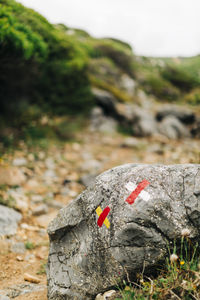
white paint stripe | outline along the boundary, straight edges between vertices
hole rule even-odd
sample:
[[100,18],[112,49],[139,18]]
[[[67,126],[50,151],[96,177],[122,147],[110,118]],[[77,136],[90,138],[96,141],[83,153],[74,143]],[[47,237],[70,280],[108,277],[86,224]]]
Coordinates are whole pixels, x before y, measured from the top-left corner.
[[[143,190],[143,192],[142,190],[138,197],[141,197],[145,202],[146,200],[146,202],[150,200],[151,197],[149,193]],[[137,185],[132,182],[128,182],[125,186],[125,187],[128,191],[132,192],[136,189]]]
[[125,186],[126,189],[129,189],[127,190],[131,192],[136,189],[137,186],[132,182],[128,182]]
[[147,192],[143,190],[143,192],[142,190],[139,196],[145,201],[149,201],[150,199],[150,194]]

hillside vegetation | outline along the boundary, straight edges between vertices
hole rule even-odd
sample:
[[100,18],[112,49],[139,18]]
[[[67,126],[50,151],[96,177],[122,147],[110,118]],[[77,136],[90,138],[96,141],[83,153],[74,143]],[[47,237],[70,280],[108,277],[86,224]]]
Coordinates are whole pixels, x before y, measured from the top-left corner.
[[[91,88],[95,87],[111,92],[119,101],[132,102],[137,101],[137,90],[142,90],[147,94],[151,95],[159,102],[185,102],[196,105],[200,103],[200,57],[174,59],[139,57],[135,55],[130,45],[117,39],[107,38],[97,39],[92,37],[85,31],[78,29],[72,29],[62,24],[52,25],[45,18],[33,10],[25,7],[13,0],[0,0],[0,90],[1,108],[0,125],[2,129],[7,126],[21,129],[30,125],[31,122],[38,122],[44,112],[48,115],[83,115],[88,113],[94,104]],[[122,76],[135,81],[135,93],[129,93],[123,84]]]
[[61,30],[57,29],[44,18],[33,10],[26,8],[20,4],[12,0],[0,0],[0,44],[1,42],[0,59],[1,68],[0,77],[2,107],[2,111],[7,112],[15,112],[21,108],[22,112],[29,104],[40,105],[42,108],[52,110],[56,113],[67,113],[86,109],[90,102],[90,94],[89,83],[86,72],[87,57],[79,42],[73,38],[67,35]]

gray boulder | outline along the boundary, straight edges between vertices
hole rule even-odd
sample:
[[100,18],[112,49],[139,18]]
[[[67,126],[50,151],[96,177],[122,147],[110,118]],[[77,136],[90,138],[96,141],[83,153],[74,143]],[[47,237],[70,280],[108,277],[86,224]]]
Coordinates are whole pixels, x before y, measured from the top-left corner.
[[190,137],[190,133],[187,127],[182,124],[176,117],[172,116],[167,116],[159,123],[158,128],[159,132],[170,139],[173,139],[186,138]]
[[132,123],[136,115],[135,114],[135,106],[131,104],[117,103],[115,106],[116,117],[119,122],[124,125],[128,125],[128,126],[132,125]]
[[[98,176],[93,184],[76,199],[60,211],[57,216],[50,224],[48,230],[50,238],[50,246],[47,271],[48,283],[48,300],[85,299],[93,299],[96,294],[112,289],[118,283],[128,277],[131,281],[138,271],[151,269],[169,254],[167,248],[175,238],[180,238],[183,229],[189,229],[191,239],[200,240],[200,165],[145,165],[129,164],[114,168]],[[148,180],[146,187],[138,196],[132,205],[125,201],[139,183]],[[96,210],[99,206],[103,211],[108,205],[110,209],[107,218],[110,223],[101,227],[97,225],[98,216]]]
[[136,86],[136,81],[131,78],[131,77],[124,73],[121,77],[120,82],[121,88],[124,89],[125,89],[125,90],[128,94],[132,96],[135,92]]
[[154,116],[152,112],[148,110],[146,110],[138,106],[130,104],[124,104],[120,103],[115,105],[117,118],[122,125],[126,127],[131,127],[132,129],[133,135],[140,137],[148,136],[152,136],[158,132],[157,127],[157,123]]
[[157,123],[152,113],[143,109],[138,108],[136,109],[135,110],[135,116],[133,119],[133,126],[132,124],[133,134],[136,136],[142,137],[147,136],[151,136],[155,135],[158,131],[157,127]]
[[172,116],[178,119],[184,124],[193,124],[195,121],[195,114],[191,111],[175,105],[166,105],[168,106],[164,106],[164,108],[157,113],[156,117],[158,121],[160,121],[164,119],[165,117]]
[[115,105],[117,101],[114,96],[110,93],[104,90],[99,89],[95,88],[93,88],[92,91],[93,96],[95,101],[98,106],[102,108],[105,114],[111,116],[115,116]]
[[154,135],[157,131],[157,123],[153,115],[150,110],[146,110],[136,105],[130,104],[121,103],[110,93],[106,91],[101,90],[94,88],[93,93],[96,103],[100,108],[94,108],[91,115],[91,126],[92,130],[98,129],[98,130],[107,132],[108,130],[112,132],[116,131],[116,122],[113,120],[115,119],[122,125],[128,128],[132,128],[133,134],[141,137]]
[[196,121],[196,122],[191,130],[191,133],[193,137],[200,139],[200,117],[198,117]]
[[94,107],[92,110],[90,120],[90,129],[92,132],[97,131],[105,133],[112,134],[116,132],[117,130],[117,122],[111,117],[106,116],[104,113],[102,108],[100,107]]
[[1,236],[7,235],[7,236],[16,234],[18,223],[21,219],[22,218],[21,214],[15,211],[14,209],[6,207],[7,206],[0,205],[0,236],[3,235]]

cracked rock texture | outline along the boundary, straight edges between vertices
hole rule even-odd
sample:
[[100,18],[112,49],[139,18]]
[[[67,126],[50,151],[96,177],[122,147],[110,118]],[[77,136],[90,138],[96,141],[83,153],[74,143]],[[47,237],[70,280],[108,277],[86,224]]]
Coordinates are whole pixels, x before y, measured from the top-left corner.
[[[106,290],[110,289],[129,275],[129,279],[143,269],[147,270],[153,268],[155,264],[164,258],[167,253],[167,244],[180,236],[182,229],[186,228],[190,230],[192,238],[200,239],[200,165],[143,165],[130,164],[117,167],[105,172],[96,178],[93,184],[76,199],[67,206],[60,210],[57,216],[50,224],[48,230],[50,238],[50,248],[47,272],[48,280],[48,300],[83,299],[93,299],[95,295]],[[137,198],[134,204],[130,205],[125,201],[132,191],[126,187],[128,182],[137,184],[146,179],[151,183],[145,188],[145,192],[149,193],[150,197],[148,201],[144,199],[142,192]],[[110,229],[105,226],[98,227],[96,209],[99,205],[103,211],[106,206],[110,206],[110,212],[107,217],[110,223]]]

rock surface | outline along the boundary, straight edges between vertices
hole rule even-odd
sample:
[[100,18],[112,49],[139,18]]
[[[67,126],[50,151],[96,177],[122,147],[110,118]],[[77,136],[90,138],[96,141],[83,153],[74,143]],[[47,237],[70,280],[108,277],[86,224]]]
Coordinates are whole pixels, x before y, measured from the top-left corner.
[[[114,168],[98,176],[93,184],[74,201],[60,211],[56,218],[50,224],[48,230],[50,238],[50,248],[47,272],[48,282],[48,300],[81,299],[93,299],[96,295],[112,288],[118,282],[126,279],[128,272],[130,280],[135,276],[136,272],[141,271],[145,265],[145,270],[152,269],[154,265],[164,258],[168,252],[167,245],[176,238],[180,237],[182,229],[187,228],[190,232],[190,238],[200,239],[200,165],[151,165],[129,164]],[[131,206],[125,201],[139,183],[145,179],[150,183]],[[97,226],[98,217],[95,210],[100,206],[102,210],[109,205],[110,211],[107,217],[111,227],[107,228],[104,223],[102,227]]]
[[0,205],[0,236],[3,235],[13,235],[16,233],[17,229],[17,225],[18,223],[21,219],[22,215],[14,210],[14,209],[6,207],[7,206]]
[[155,119],[152,113],[143,109],[139,108],[135,108],[134,114],[135,112],[135,116],[133,119],[133,124],[132,128],[133,130],[133,135],[142,137],[147,136],[151,136],[157,133],[158,132],[157,128],[157,124]]
[[190,133],[189,131],[178,119],[173,116],[166,116],[159,125],[159,132],[170,139],[173,139],[186,138],[190,137]]
[[182,109],[184,108],[173,105],[166,105],[168,106],[164,106],[157,114],[156,117],[158,121],[160,121],[165,118],[169,116],[172,116],[176,118],[182,122],[184,124],[190,124],[194,123],[195,120],[195,116],[193,112],[187,109]]
[[157,123],[153,113],[151,111],[143,109],[138,106],[131,104],[125,104],[119,103],[115,105],[116,113],[116,117],[123,126],[132,128],[132,131],[133,135],[142,137],[147,136],[151,136],[157,133],[158,132],[157,127]]
[[90,130],[93,131],[97,131],[95,130],[102,132],[112,133],[116,132],[117,128],[117,122],[113,118],[105,116],[103,110],[101,107],[94,107],[91,113],[91,121]]
[[97,105],[101,107],[107,116],[108,115],[115,115],[115,105],[117,101],[112,94],[106,91],[100,89],[94,88],[92,90],[93,95]]
[[196,123],[192,129],[191,132],[192,136],[194,136],[196,138],[200,139],[200,118],[197,118],[197,122]]
[[120,83],[122,88],[126,90],[126,91],[129,95],[133,95],[135,91],[136,86],[136,84],[137,86],[136,81],[134,81],[131,77],[124,73],[121,77],[121,79]]
[[119,125],[131,132],[133,136],[142,137],[155,136],[156,134],[160,134],[170,139],[178,139],[191,137],[190,130],[192,135],[199,138],[199,123],[198,118],[193,111],[181,107],[176,105],[165,105],[156,112],[152,103],[149,98],[145,100],[146,95],[143,95],[143,100],[140,107],[138,104],[120,102],[108,92],[98,89],[94,89],[93,94],[96,100],[96,106],[93,110],[92,109],[90,131],[98,131],[108,133],[115,133]]

